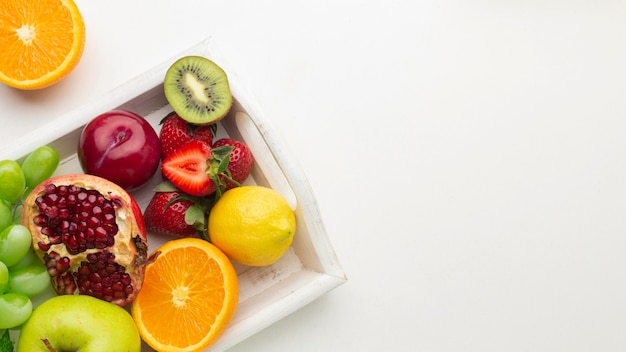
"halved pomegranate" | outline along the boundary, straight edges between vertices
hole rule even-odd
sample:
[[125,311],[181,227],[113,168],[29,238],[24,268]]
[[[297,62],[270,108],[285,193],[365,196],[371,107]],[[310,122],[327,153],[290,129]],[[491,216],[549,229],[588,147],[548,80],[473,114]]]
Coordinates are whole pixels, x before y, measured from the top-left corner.
[[51,276],[53,287],[58,294],[81,294],[90,295],[123,306],[134,300],[142,285],[144,268],[148,260],[148,246],[145,227],[141,210],[131,195],[119,186],[101,177],[82,174],[69,174],[50,178],[35,188],[25,200],[21,216],[21,223],[30,229],[32,236],[32,247],[46,265]]

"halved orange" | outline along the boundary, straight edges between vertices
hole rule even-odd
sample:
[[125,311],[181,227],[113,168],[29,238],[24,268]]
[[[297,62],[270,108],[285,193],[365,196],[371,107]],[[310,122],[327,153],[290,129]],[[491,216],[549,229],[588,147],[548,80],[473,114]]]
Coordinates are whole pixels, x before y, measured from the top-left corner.
[[0,58],[0,81],[15,88],[32,90],[46,87],[58,82],[69,74],[79,62],[83,52],[85,40],[85,27],[82,16],[75,3],[71,0],[1,0],[0,5]]
[[159,254],[154,261],[146,266],[143,285],[137,297],[131,305],[131,312],[143,340],[155,350],[164,352],[175,351],[200,351],[213,344],[224,332],[235,314],[238,303],[238,279],[234,267],[223,252],[207,241],[197,238],[183,238],[169,241],[154,251]]

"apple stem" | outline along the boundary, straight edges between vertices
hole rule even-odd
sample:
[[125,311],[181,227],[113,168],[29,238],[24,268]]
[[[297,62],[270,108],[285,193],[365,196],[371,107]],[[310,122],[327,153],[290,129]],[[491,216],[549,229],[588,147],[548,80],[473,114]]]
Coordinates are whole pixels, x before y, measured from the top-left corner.
[[56,352],[56,351],[50,343],[48,339],[46,338],[42,338],[42,340],[45,345],[50,352]]

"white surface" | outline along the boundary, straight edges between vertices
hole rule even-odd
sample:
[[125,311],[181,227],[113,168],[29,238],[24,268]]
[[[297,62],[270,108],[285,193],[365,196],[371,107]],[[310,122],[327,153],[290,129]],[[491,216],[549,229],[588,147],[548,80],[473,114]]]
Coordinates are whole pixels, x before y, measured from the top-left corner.
[[113,0],[105,3],[77,0],[86,20],[88,39],[84,58],[71,76],[58,85],[41,92],[21,92],[0,86],[0,120],[5,137],[0,142],[1,149],[10,139],[91,100],[211,34],[299,161],[315,191],[329,237],[349,279],[347,283],[233,348],[234,352],[269,351],[619,351],[626,349],[626,138],[626,83],[626,5],[618,1],[335,1],[131,1]]

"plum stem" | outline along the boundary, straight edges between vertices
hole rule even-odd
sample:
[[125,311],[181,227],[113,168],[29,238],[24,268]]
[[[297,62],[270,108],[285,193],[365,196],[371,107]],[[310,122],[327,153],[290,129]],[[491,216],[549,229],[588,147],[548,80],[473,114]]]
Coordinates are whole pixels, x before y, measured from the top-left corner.
[[42,338],[42,340],[44,344],[50,352],[56,352],[56,351],[50,343],[48,339],[46,338]]

